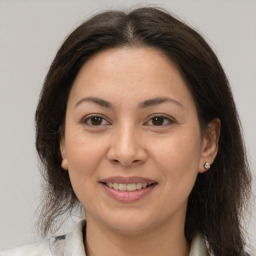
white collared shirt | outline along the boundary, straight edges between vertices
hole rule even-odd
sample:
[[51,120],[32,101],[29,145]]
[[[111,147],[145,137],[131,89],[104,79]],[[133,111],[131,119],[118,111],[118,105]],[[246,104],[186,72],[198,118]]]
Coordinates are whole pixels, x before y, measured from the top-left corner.
[[[45,240],[35,243],[8,250],[0,253],[0,256],[86,256],[83,240],[83,229],[86,221],[82,221],[77,224],[72,232],[62,236],[53,237],[47,240]],[[191,248],[189,256],[206,256],[208,255],[207,251],[207,247],[204,239],[201,235],[197,235],[192,241]]]

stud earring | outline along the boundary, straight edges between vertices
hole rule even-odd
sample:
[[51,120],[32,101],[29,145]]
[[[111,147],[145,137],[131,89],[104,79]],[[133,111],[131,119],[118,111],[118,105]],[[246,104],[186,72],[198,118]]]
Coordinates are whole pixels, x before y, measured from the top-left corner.
[[66,164],[67,164],[65,159],[63,159],[61,163],[61,167],[64,169],[66,169]]
[[210,168],[210,164],[207,162],[204,163],[204,168],[207,170],[211,169]]

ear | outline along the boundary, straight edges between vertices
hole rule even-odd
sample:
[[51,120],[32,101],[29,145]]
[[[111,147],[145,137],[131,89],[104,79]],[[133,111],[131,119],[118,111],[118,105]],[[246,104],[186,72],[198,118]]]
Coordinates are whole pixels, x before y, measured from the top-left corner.
[[65,170],[68,170],[68,161],[66,157],[65,148],[65,140],[63,135],[60,140],[60,150],[63,161],[62,159],[61,167]]
[[218,145],[220,133],[221,126],[221,122],[218,118],[214,118],[210,123],[209,122],[204,132],[202,140],[202,148],[200,161],[199,166],[199,173],[203,173],[207,171],[209,168],[205,165],[206,161],[210,166],[213,163],[217,155],[218,151]]

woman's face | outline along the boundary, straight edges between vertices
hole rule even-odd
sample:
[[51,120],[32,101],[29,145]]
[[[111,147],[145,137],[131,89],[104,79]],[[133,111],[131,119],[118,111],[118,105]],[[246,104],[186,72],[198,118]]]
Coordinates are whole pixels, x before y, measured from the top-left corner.
[[150,48],[128,48],[123,48],[107,50],[99,53],[86,62],[75,79],[68,101],[66,116],[65,133],[61,141],[61,150],[63,158],[63,168],[68,170],[73,188],[78,198],[85,208],[88,221],[94,222],[103,227],[125,233],[146,231],[164,225],[184,225],[188,197],[195,182],[198,172],[204,172],[203,164],[206,160],[207,139],[201,136],[196,107],[190,92],[173,63],[157,50]]

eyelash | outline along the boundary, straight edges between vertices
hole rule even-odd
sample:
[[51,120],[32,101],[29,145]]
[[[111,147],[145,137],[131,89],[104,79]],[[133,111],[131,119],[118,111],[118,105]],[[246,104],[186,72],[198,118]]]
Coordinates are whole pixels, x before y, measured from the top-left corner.
[[[150,126],[159,127],[159,128],[168,126],[176,122],[171,118],[164,115],[158,114],[157,116],[157,114],[153,116],[146,122],[143,124],[147,124],[151,122]],[[111,125],[112,124],[103,117],[104,116],[98,115],[92,115],[88,116],[84,119],[83,119],[82,123],[90,127],[95,127],[93,128],[100,127],[107,125]],[[94,118],[99,120],[93,120],[96,121],[100,121],[100,124],[96,125],[92,124],[92,119]],[[157,121],[157,118],[160,119],[160,124],[159,125],[155,124],[155,126],[152,122],[155,117],[155,121],[159,122]],[[161,123],[162,120],[163,123]],[[101,123],[104,122],[103,124]]]
[[168,117],[164,115],[155,115],[151,117],[146,123],[152,122],[154,118],[162,119],[161,121],[165,122],[164,123],[164,124],[157,125],[151,124],[151,126],[160,127],[164,127],[170,125],[174,123],[174,120],[169,117]]
[[[83,124],[93,127],[99,127],[104,125],[108,125],[111,123],[105,119],[107,118],[102,117],[104,116],[98,115],[89,115],[91,116],[87,116],[82,122]],[[99,125],[94,125],[92,124],[92,120],[93,118],[97,118],[101,120],[102,122],[103,120],[107,123],[105,124],[100,123]],[[88,123],[89,122],[91,123]]]

